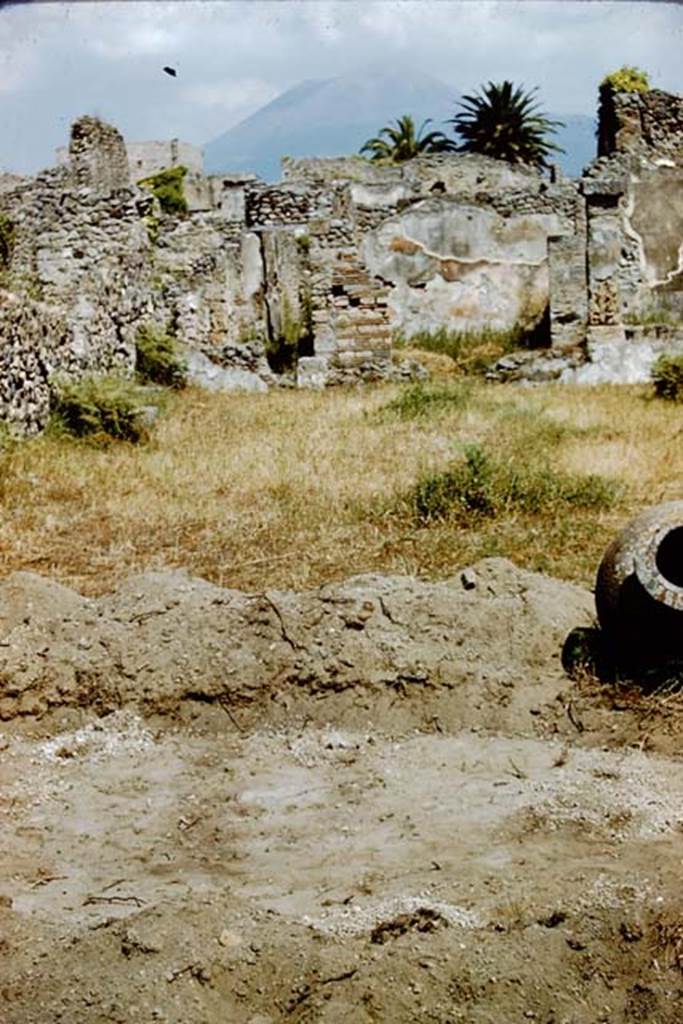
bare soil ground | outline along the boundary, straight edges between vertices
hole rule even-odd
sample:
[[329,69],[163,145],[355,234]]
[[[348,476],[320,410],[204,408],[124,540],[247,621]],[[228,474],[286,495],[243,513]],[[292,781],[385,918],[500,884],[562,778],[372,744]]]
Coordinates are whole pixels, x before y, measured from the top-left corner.
[[683,899],[680,894],[683,788],[678,697],[566,679],[560,664],[561,643],[573,627],[591,624],[592,597],[581,589],[490,558],[442,584],[370,575],[307,593],[241,594],[173,573],[139,576],[103,599],[87,599],[39,577],[19,573],[0,584],[0,677],[2,681],[0,911],[0,1020],[5,1024],[166,1022],[170,1024],[269,1024],[315,1021],[589,1024],[673,1024],[683,1019]]

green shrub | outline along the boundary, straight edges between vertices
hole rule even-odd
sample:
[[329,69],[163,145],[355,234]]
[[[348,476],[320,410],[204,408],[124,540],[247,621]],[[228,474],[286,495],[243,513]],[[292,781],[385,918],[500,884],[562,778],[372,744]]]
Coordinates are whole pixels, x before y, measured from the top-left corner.
[[102,377],[90,376],[76,382],[56,383],[53,404],[53,418],[58,428],[73,436],[85,437],[104,442],[119,440],[136,443],[146,440],[149,435],[149,412],[152,396],[149,390],[126,378],[115,376]]
[[379,418],[397,418],[403,420],[422,418],[464,408],[470,400],[472,393],[471,386],[462,381],[451,384],[434,384],[419,382],[404,387],[398,396],[387,403],[379,410]]
[[683,354],[679,355],[662,355],[656,360],[651,369],[651,376],[654,386],[655,394],[659,397],[674,401],[683,401]]
[[164,169],[153,175],[139,180],[138,185],[148,188],[158,200],[163,212],[172,215],[184,215],[189,211],[184,193],[184,179],[187,173],[187,168],[181,165]]
[[613,72],[605,76],[601,83],[601,87],[606,87],[610,88],[615,92],[647,92],[650,88],[649,78],[646,72],[636,67],[626,65]]
[[420,523],[455,518],[466,524],[477,517],[495,517],[513,512],[532,513],[547,513],[567,504],[580,508],[596,509],[609,507],[616,499],[617,489],[613,482],[596,475],[563,474],[546,467],[535,467],[522,459],[505,462],[491,458],[480,445],[472,445],[465,448],[464,459],[442,472],[428,474],[419,480],[408,496],[415,517]]
[[136,370],[138,378],[142,383],[150,383],[177,390],[184,388],[187,383],[187,364],[179,354],[176,340],[153,325],[144,325],[138,332],[136,339]]

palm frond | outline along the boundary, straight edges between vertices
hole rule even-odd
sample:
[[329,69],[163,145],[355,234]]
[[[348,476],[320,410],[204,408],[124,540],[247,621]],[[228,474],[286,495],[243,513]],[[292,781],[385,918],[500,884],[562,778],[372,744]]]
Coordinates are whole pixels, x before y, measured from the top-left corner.
[[507,80],[500,84],[489,82],[477,93],[464,95],[459,102],[460,110],[447,123],[452,124],[461,141],[458,149],[463,152],[479,153],[514,163],[522,162],[541,167],[548,165],[546,159],[552,152],[562,152],[562,148],[546,137],[563,126],[563,122],[549,118],[542,112],[536,95],[537,89],[526,91],[522,85],[516,86]]

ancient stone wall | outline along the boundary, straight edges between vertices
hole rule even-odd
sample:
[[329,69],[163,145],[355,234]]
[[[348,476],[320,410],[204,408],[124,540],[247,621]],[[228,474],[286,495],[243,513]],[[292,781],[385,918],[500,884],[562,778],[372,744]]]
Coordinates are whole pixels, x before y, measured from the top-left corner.
[[134,338],[141,323],[151,320],[180,337],[205,380],[240,380],[240,385],[262,387],[275,380],[265,358],[299,334],[299,383],[313,384],[390,374],[392,334],[440,330],[539,329],[549,318],[551,343],[558,349],[635,343],[634,325],[656,306],[683,317],[683,183],[681,98],[654,92],[615,100],[601,133],[613,136],[610,153],[596,160],[580,182],[551,181],[534,170],[472,155],[425,156],[397,166],[375,165],[360,158],[283,160],[284,181],[272,187],[249,175],[202,175],[199,152],[175,142],[147,144],[128,153],[153,163],[133,167],[133,178],[164,163],[191,166],[184,184],[189,216],[165,216],[153,196],[132,184],[125,143],[115,128],[84,116],[73,125],[67,164],[29,180],[4,176],[0,181],[0,212],[12,222],[11,265],[1,268],[6,308],[0,320],[0,363],[4,369],[0,412],[34,430],[44,419],[51,374],[134,369]]
[[369,271],[393,286],[388,299],[395,326],[409,337],[423,331],[435,331],[445,326],[454,331],[478,331],[488,328],[504,330],[521,326],[531,330],[543,319],[549,298],[547,253],[548,237],[571,230],[572,221],[554,212],[541,212],[502,216],[490,207],[478,206],[447,197],[427,199],[411,205],[387,220],[366,236],[360,248]]
[[[348,189],[356,247],[371,274],[389,284],[388,309],[393,328],[409,335],[446,327],[456,330],[477,330],[494,325],[502,329],[542,322],[549,301],[548,238],[554,236],[573,237],[584,229],[583,204],[576,184],[568,181],[553,184],[533,169],[471,155],[424,156],[396,167],[369,163],[356,158],[283,160],[284,184],[307,181],[311,188]],[[520,233],[536,240],[532,257],[521,257],[513,248],[505,255],[495,239],[505,236],[508,240]],[[460,237],[467,248],[474,235],[479,236],[470,253],[449,251],[450,240]],[[562,344],[569,344],[567,330],[555,334]],[[444,227],[441,238],[434,240],[439,223]]]
[[615,93],[602,89],[599,130],[600,158],[589,168],[581,187],[586,200],[588,219],[587,255],[590,335],[593,340],[600,336],[614,340],[625,339],[624,323],[661,316],[683,318],[683,98],[654,90],[643,93]]
[[676,95],[653,89],[642,93],[634,92],[614,93],[609,90],[602,90],[598,132],[599,140],[598,156],[611,156],[615,154],[626,154],[671,165],[683,165],[683,96]]
[[[11,357],[12,373],[5,377],[4,408],[12,422],[20,422],[23,408],[26,429],[33,429],[44,414],[46,380],[52,375],[77,376],[92,372],[103,373],[116,369],[132,373],[135,360],[134,342],[137,325],[150,311],[150,240],[140,212],[149,199],[130,187],[105,194],[101,186],[76,188],[70,170],[62,168],[40,174],[27,186],[1,194],[0,209],[13,226],[13,245],[9,263],[4,272],[5,297],[10,307],[0,327],[0,351],[4,360]],[[23,317],[16,314],[16,303],[32,312]],[[56,354],[48,360],[45,353]]]
[[85,187],[98,190],[105,194],[130,185],[130,174],[125,144],[122,136],[116,128],[96,118],[85,115],[72,124],[69,146],[69,167],[75,184],[79,187]]
[[232,296],[231,282],[239,275],[240,229],[211,215],[179,220],[170,218],[161,223],[152,248],[154,306],[158,316],[166,328],[189,345],[203,350],[235,340],[241,329],[237,308]]
[[184,166],[191,172],[203,173],[203,154],[201,148],[176,139],[164,141],[128,142],[126,146],[131,176],[136,181],[154,174],[163,169],[178,166]]
[[[181,165],[187,167],[189,172],[203,173],[203,154],[201,148],[179,140],[175,139],[164,141],[138,142],[126,142],[125,144],[131,180],[137,182],[142,178],[150,176],[165,168]],[[68,166],[70,160],[69,147],[63,146],[56,149],[56,161],[59,166]]]
[[336,186],[320,186],[303,181],[284,183],[278,186],[269,186],[261,184],[248,185],[245,192],[246,207],[245,214],[247,227],[280,224],[306,225],[315,220],[338,219],[349,216],[351,212],[350,199],[347,188]]
[[66,376],[72,371],[73,353],[70,334],[65,317],[59,311],[21,296],[5,291],[0,294],[0,419],[18,433],[35,433],[44,427],[48,419],[50,406],[50,376],[57,372]]
[[31,180],[30,176],[24,176],[8,172],[0,172],[0,193],[15,191],[21,186],[30,184]]
[[135,366],[135,339],[141,324],[150,322],[173,332],[186,344],[193,377],[212,386],[265,387],[263,380],[272,377],[265,359],[264,283],[260,245],[254,260],[249,237],[245,237],[244,188],[253,175],[235,183],[242,197],[241,210],[225,202],[227,186],[191,172],[187,178],[188,217],[166,216],[149,192],[128,184],[125,147],[118,131],[92,118],[82,118],[73,127],[68,163],[0,193],[0,212],[10,221],[12,236],[11,256],[0,281],[0,294],[33,312],[19,317],[15,303],[0,322],[0,361],[5,368],[4,389],[0,394],[0,412],[30,431],[46,419],[50,377],[119,371],[132,374]]
[[[150,240],[140,212],[150,200],[134,189],[121,189],[107,196],[100,190],[68,188],[72,181],[68,173],[58,170],[38,176],[31,187],[3,195],[3,205],[14,224],[15,242],[10,271],[10,286],[65,309],[82,339],[83,349],[91,352],[96,364],[105,350],[129,349],[131,345],[131,325],[137,320],[148,303]],[[105,309],[111,322],[106,338],[91,330],[89,323],[95,310]]]
[[226,174],[209,176],[206,180],[209,185],[211,196],[211,208],[227,219],[238,222],[242,225],[246,224],[246,188],[265,184],[254,174]]
[[355,188],[364,185],[391,189],[399,185],[407,185],[417,193],[427,193],[440,182],[448,193],[464,192],[471,194],[478,191],[541,187],[545,179],[534,169],[520,165],[515,166],[483,156],[467,154],[425,155],[398,165],[390,165],[369,162],[358,156],[334,158],[282,158],[283,182],[302,181],[329,186],[338,183],[351,183]]

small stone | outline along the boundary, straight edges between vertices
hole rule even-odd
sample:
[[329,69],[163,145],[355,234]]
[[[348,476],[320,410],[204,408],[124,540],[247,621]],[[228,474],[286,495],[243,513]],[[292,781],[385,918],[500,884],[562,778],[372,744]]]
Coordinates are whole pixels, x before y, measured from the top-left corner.
[[235,948],[242,943],[242,937],[237,933],[228,929],[224,929],[221,933],[218,940],[220,945],[226,948]]

